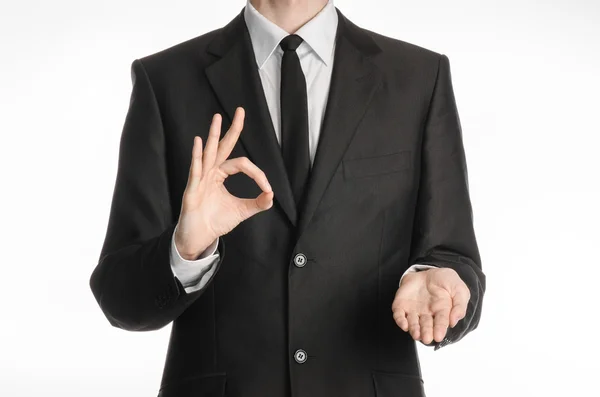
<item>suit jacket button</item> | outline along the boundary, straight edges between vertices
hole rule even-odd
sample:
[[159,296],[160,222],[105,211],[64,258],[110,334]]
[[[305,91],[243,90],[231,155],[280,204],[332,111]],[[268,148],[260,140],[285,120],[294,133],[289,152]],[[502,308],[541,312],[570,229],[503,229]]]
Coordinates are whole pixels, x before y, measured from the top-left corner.
[[299,253],[294,256],[294,260],[293,261],[295,266],[300,268],[305,266],[307,262],[307,259],[305,255],[301,253]]
[[295,361],[300,364],[304,363],[307,359],[307,355],[305,351],[301,349],[299,349],[295,352],[294,357]]

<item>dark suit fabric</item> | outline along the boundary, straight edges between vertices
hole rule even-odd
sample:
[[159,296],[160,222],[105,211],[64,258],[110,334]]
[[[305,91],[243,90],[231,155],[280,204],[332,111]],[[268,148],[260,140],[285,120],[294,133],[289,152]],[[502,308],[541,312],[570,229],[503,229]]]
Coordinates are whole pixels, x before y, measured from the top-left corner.
[[[454,268],[470,288],[471,298],[467,315],[448,335],[451,344],[478,326],[485,286],[473,224],[461,130],[453,93],[448,58],[443,55],[359,28],[338,12],[339,22],[331,87],[320,139],[302,214],[297,211],[262,89],[248,32],[241,13],[225,27],[132,62],[133,92],[120,143],[119,164],[105,240],[89,284],[103,312],[113,326],[132,331],[152,331],[173,323],[159,397],[270,397],[287,396],[310,397],[422,397],[424,393],[415,341],[393,321],[391,306],[401,275],[412,264],[421,263]],[[213,113],[224,114],[223,131],[229,126],[236,105],[246,109],[245,127],[231,157],[247,156],[265,171],[275,193],[274,207],[247,220],[220,239],[218,268],[204,289],[188,294],[173,275],[169,263],[169,249],[187,180],[194,135],[206,138]],[[238,197],[255,197],[261,192],[252,180],[241,173],[227,179],[224,186]],[[301,365],[293,360],[296,349],[305,349],[309,359]],[[304,267],[295,267],[293,257],[301,252],[309,259]]]

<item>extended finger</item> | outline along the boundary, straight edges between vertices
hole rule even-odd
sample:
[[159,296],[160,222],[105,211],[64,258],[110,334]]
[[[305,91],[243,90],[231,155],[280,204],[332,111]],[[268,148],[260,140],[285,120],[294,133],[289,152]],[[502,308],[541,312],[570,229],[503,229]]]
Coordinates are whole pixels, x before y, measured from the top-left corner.
[[437,342],[441,342],[445,336],[449,325],[449,321],[450,311],[449,309],[445,310],[442,310],[434,314],[433,338]]
[[256,214],[262,211],[269,209],[273,204],[273,192],[262,192],[257,198],[253,199],[237,199],[240,204],[240,213],[242,214],[243,220],[247,219]]
[[428,314],[421,314],[419,317],[420,326],[421,340],[423,343],[428,344],[432,342],[433,338],[433,325],[434,321],[432,315]]
[[212,120],[206,145],[204,149],[203,164],[203,176],[213,167],[215,163],[221,130],[222,118],[220,114],[215,114]]
[[265,192],[271,192],[272,189],[267,179],[266,174],[246,157],[237,157],[239,158],[229,159],[222,163],[219,168],[228,175],[232,175],[237,173],[242,172],[254,180],[261,189]]
[[233,120],[231,125],[229,129],[219,143],[217,156],[215,162],[217,165],[223,163],[230,155],[233,150],[243,128],[245,115],[245,111],[242,107],[238,107],[235,112]]
[[408,313],[407,318],[409,331],[414,340],[419,340],[420,336],[420,327],[419,318],[418,314],[414,313]]
[[202,175],[202,141],[201,137],[195,136],[193,145],[191,162],[189,170],[188,181],[188,186],[190,190],[196,189],[200,182]]
[[408,330],[408,321],[406,317],[406,314],[403,309],[397,308],[393,308],[393,317],[396,323],[403,331],[407,332]]

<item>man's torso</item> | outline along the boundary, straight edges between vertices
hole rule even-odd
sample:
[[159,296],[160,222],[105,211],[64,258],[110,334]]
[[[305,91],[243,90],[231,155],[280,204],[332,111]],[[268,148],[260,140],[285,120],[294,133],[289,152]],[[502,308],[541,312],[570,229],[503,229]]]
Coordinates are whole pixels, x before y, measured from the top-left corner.
[[[340,14],[341,33],[337,40],[333,76],[304,213],[295,213],[278,146],[241,14],[227,26],[142,59],[153,88],[165,132],[172,207],[176,220],[187,178],[194,134],[205,139],[213,113],[223,113],[225,130],[237,105],[246,108],[246,124],[231,157],[247,156],[266,172],[275,192],[275,207],[244,222],[222,238],[225,249],[222,267],[204,293],[173,323],[160,397],[211,396],[286,396],[292,391],[293,396],[392,396],[398,389],[410,397],[423,395],[415,342],[393,322],[391,305],[401,274],[407,269],[421,164],[422,134],[436,78],[439,54],[356,27]],[[250,178],[240,174],[229,177],[224,186],[238,197],[256,197],[261,191]],[[306,351],[307,361],[297,363],[297,350]],[[301,253],[307,261],[294,259]]]

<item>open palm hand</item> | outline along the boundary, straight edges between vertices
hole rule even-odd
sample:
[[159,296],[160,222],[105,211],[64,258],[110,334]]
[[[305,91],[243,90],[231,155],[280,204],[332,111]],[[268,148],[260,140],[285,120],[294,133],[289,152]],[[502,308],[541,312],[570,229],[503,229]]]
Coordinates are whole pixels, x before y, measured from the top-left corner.
[[400,286],[397,291],[392,306],[393,316],[400,329],[410,333],[413,338],[427,344],[433,341],[440,342],[445,337],[448,327],[454,327],[458,321],[466,315],[466,310],[470,296],[469,289],[454,270],[449,268],[437,268],[405,275]]

